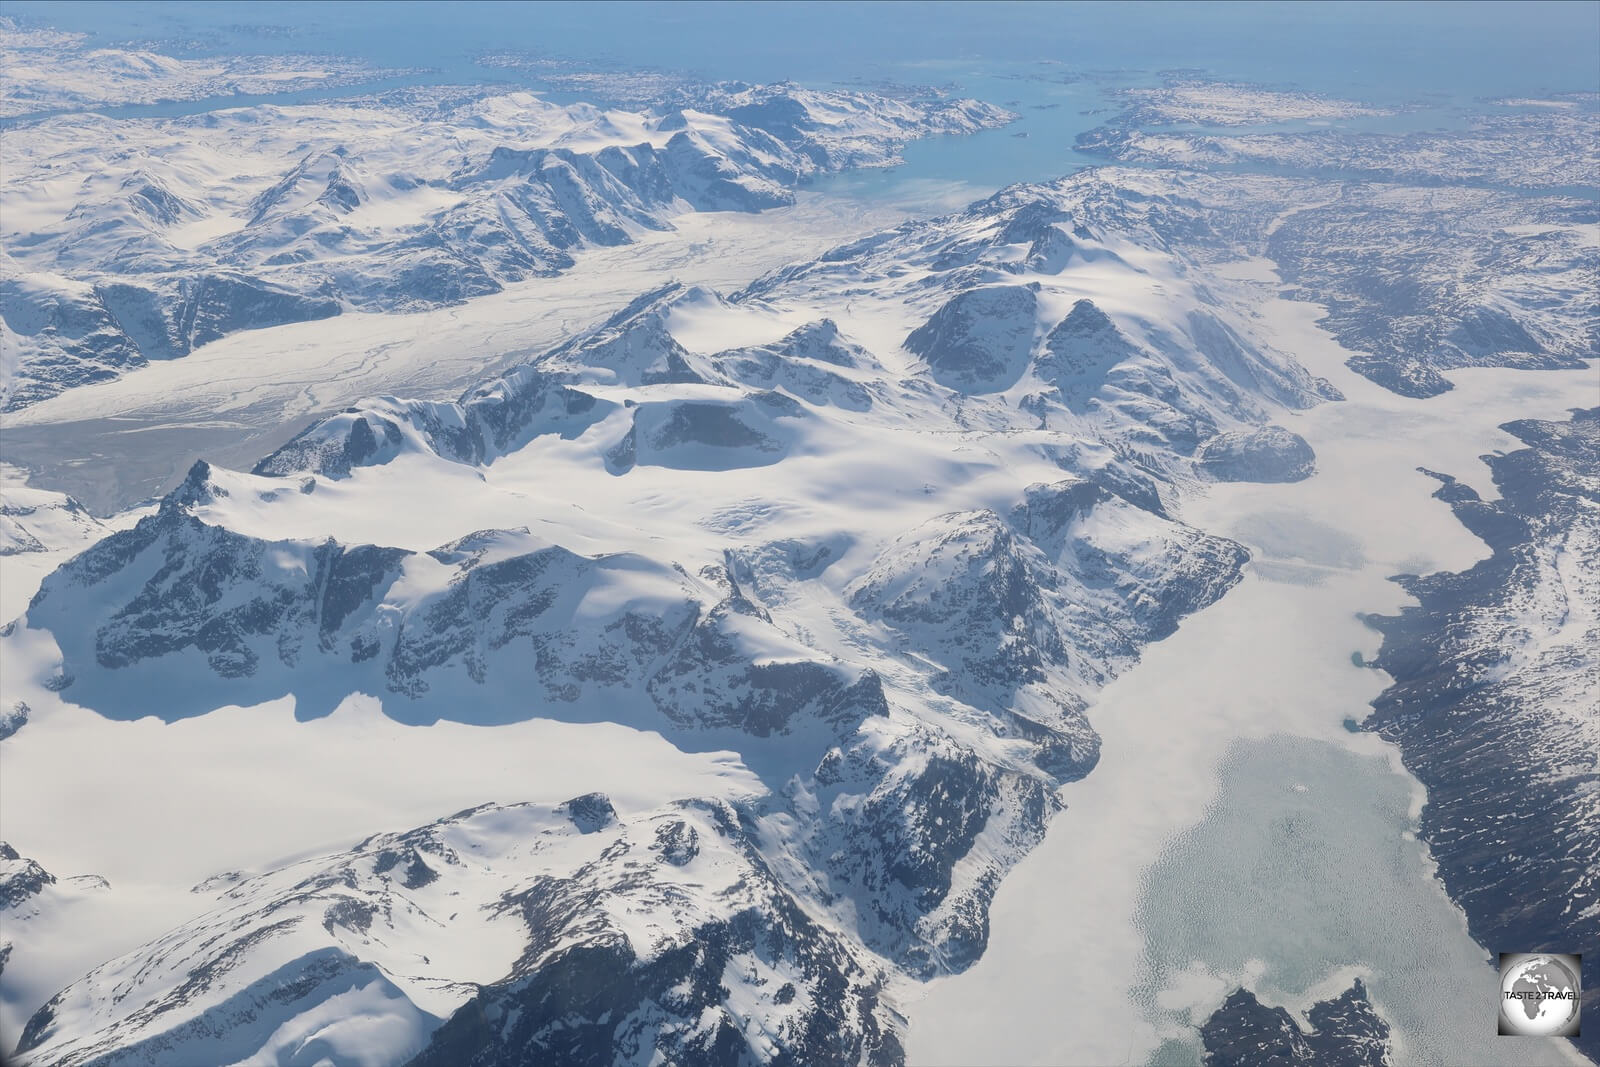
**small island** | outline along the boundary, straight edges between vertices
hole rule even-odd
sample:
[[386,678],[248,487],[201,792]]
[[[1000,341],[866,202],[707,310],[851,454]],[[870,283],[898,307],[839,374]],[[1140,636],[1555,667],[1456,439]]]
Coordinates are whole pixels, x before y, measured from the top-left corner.
[[1286,1065],[1314,1064],[1320,1067],[1387,1067],[1390,1062],[1389,1027],[1375,1012],[1363,983],[1358,977],[1347,991],[1336,998],[1316,1003],[1307,1014],[1313,1029],[1307,1033],[1284,1008],[1263,1006],[1251,991],[1239,988],[1213,1013],[1201,1029],[1206,1067],[1243,1067],[1263,1064]]

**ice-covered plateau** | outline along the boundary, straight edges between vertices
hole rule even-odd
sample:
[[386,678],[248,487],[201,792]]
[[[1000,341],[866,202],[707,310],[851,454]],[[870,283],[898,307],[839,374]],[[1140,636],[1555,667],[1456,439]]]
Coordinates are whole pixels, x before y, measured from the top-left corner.
[[135,119],[73,113],[12,126],[0,146],[5,182],[0,191],[0,295],[3,405],[12,411],[81,384],[111,379],[151,361],[174,359],[231,333],[361,311],[407,311],[450,305],[569,268],[585,247],[625,245],[686,211],[758,211],[792,203],[799,184],[820,173],[894,163],[904,142],[933,134],[967,133],[1008,122],[1011,113],[978,101],[931,97],[909,100],[858,91],[722,84],[679,88],[671,102],[635,112],[555,103],[528,92],[419,88],[314,104],[248,107],[173,118]]
[[1131,106],[1118,123],[1154,128],[1190,126],[1241,127],[1309,120],[1324,121],[1390,114],[1392,110],[1307,92],[1202,78],[1191,75],[1175,74],[1167,76],[1161,86],[1120,89],[1114,93]]
[[[947,218],[903,225],[769,276],[733,296],[670,284],[452,404],[381,397],[320,421],[245,474],[202,463],[153,511],[58,568],[1,640],[8,688],[32,708],[19,736],[71,702],[114,719],[193,717],[291,695],[303,719],[364,691],[402,722],[613,721],[658,733],[685,752],[735,751],[761,785],[742,797],[662,796],[654,809],[621,811],[600,795],[485,808],[335,854],[198,886],[194,918],[35,1005],[21,1038],[21,1063],[135,1063],[182,1057],[487,1064],[616,1048],[638,1062],[686,1056],[718,1062],[901,1062],[902,1000],[920,979],[965,968],[983,951],[993,890],[1062,804],[1056,788],[1093,768],[1098,740],[1084,712],[1100,686],[1239,579],[1246,551],[1173,517],[1183,487],[1208,479],[1195,454],[1219,435],[1248,435],[1338,394],[1265,342],[1252,310],[1267,293],[1208,268],[1217,251],[1171,239],[1194,228],[1203,178],[1105,171],[1004,193]],[[485,955],[447,952],[455,942],[496,945]]]
[[[1364,113],[1358,108],[1329,107],[1320,115],[1312,108],[1250,113],[1248,103],[1229,104],[1239,94],[1247,101],[1254,93],[1210,85],[1214,105],[1182,116],[1134,95],[1134,106],[1111,122],[1079,136],[1078,146],[1123,161],[1189,166],[1244,165],[1283,172],[1320,172],[1327,177],[1431,186],[1466,185],[1540,191],[1581,188],[1591,181],[1600,153],[1594,141],[1600,97],[1593,93],[1559,94],[1546,101],[1492,100],[1460,130],[1423,130],[1404,133],[1375,133],[1331,126],[1328,122]],[[1242,127],[1257,123],[1293,125],[1298,119],[1306,128],[1271,131],[1241,129],[1219,132],[1215,127]],[[1199,125],[1201,130],[1177,128],[1186,121]]]

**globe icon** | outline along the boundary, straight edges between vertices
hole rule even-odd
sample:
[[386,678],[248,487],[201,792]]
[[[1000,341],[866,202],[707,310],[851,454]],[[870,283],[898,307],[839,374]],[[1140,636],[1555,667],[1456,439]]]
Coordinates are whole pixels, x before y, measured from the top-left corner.
[[1502,1032],[1530,1036],[1548,1036],[1563,1033],[1575,1019],[1579,1010],[1580,978],[1565,959],[1546,955],[1530,955],[1503,969],[1501,975],[1501,1006]]

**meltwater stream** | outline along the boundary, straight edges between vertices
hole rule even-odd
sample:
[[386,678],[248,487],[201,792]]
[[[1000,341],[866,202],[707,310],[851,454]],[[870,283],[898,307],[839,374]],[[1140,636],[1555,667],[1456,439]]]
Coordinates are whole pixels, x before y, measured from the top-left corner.
[[1062,789],[1066,805],[1041,845],[1003,881],[994,902],[988,950],[971,971],[934,982],[911,1011],[908,1053],[913,1064],[1193,1064],[1201,1059],[1198,1026],[1240,984],[1295,1013],[1363,978],[1376,1008],[1390,1024],[1397,1064],[1583,1063],[1567,1043],[1495,1036],[1495,971],[1437,880],[1415,830],[1424,794],[1389,744],[1343,725],[1364,718],[1388,676],[1356,663],[1375,654],[1379,640],[1357,613],[1395,613],[1406,599],[1391,575],[1466,567],[1488,553],[1454,518],[1417,466],[1454,473],[1487,497],[1495,496],[1480,454],[1521,445],[1496,426],[1515,417],[1560,419],[1593,395],[1596,367],[1574,372],[1464,371],[1452,393],[1420,402],[1392,395],[1347,371],[1339,346],[1313,325],[1318,309],[1274,300],[1266,308],[1280,347],[1338,386],[1348,397],[1284,421],[1317,449],[1318,474],[1295,485],[1219,485],[1185,505],[1185,520],[1249,545],[1254,561],[1241,585],[1146,651],[1141,663],[1105,689],[1089,717],[1103,738],[1102,759],[1089,777]]

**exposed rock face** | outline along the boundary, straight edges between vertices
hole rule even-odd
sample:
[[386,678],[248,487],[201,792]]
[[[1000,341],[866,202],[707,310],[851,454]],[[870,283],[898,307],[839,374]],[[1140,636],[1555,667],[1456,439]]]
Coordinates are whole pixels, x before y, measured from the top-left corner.
[[[1237,580],[1246,554],[1240,546],[1145,514],[1092,482],[1084,480],[1031,486],[1008,520],[991,511],[941,515],[898,539],[850,589],[851,606],[868,618],[881,618],[905,636],[909,647],[934,650],[947,669],[934,684],[986,709],[1026,708],[1029,715],[1044,715],[1057,731],[1080,721],[1081,702],[1070,695],[1103,682],[1102,665],[1170,632],[1179,617],[1217,598]],[[1079,744],[1052,750],[1056,772],[1075,778],[1092,766],[1097,745],[1085,731]],[[1130,524],[1160,531],[1150,542],[1155,555],[1135,561],[1126,554],[1123,531]]]
[[26,702],[17,701],[8,709],[0,711],[0,741],[12,736],[27,723],[32,709]]
[[596,327],[549,352],[536,361],[544,368],[558,367],[579,378],[634,385],[699,384],[720,381],[706,361],[690,353],[668,330],[667,319],[675,303],[700,299],[715,303],[721,299],[709,291],[671,283],[639,296]]
[[37,911],[38,898],[43,891],[57,883],[57,878],[34,860],[22,856],[6,842],[0,840],[0,976],[3,976],[5,968],[17,946],[13,940],[18,934],[16,924],[26,919],[30,913]]
[[19,906],[40,892],[43,888],[56,882],[56,878],[33,860],[21,856],[9,845],[0,840],[0,911]]
[[599,401],[592,395],[564,384],[562,376],[523,366],[493,382],[473,388],[456,404],[385,398],[316,422],[255,466],[254,473],[275,476],[308,473],[342,479],[357,467],[385,464],[406,450],[425,450],[464,464],[486,463],[546,433],[575,437],[615,409],[614,404]]
[[926,360],[937,382],[964,392],[985,393],[1003,390],[1016,382],[1026,368],[1035,338],[1037,301],[1035,291],[1025,286],[1000,286],[963,291],[944,304],[929,320],[906,338],[905,347]]
[[330,285],[307,291],[238,274],[219,272],[140,284],[117,282],[97,287],[97,296],[145,359],[170,359],[185,355],[194,349],[236,331],[332,317],[342,311]]
[[[730,588],[694,580],[668,566],[626,556],[590,558],[532,540],[525,531],[485,531],[425,554],[370,546],[259,541],[195,519],[188,509],[226,490],[201,463],[155,515],[108,539],[47,580],[30,609],[30,624],[55,627],[65,612],[100,619],[77,640],[63,638],[66,672],[95,690],[116,671],[197,655],[221,681],[253,679],[268,691],[284,692],[296,672],[315,672],[342,663],[393,693],[419,701],[417,715],[476,715],[447,695],[460,683],[482,683],[491,674],[519,677],[557,705],[620,687],[635,705],[644,691],[668,720],[689,729],[728,728],[761,736],[784,731],[795,714],[847,723],[860,705],[844,696],[860,674],[809,655],[773,627],[770,617]],[[800,654],[793,663],[752,665],[750,641],[787,643]],[[401,607],[387,598],[401,579],[436,585],[436,592]],[[583,602],[612,604],[580,630],[570,626],[571,613]],[[127,589],[125,603],[86,607],[114,587]],[[203,686],[193,695],[193,711],[202,710],[208,697]],[[167,709],[175,717],[190,712],[181,699]]]
[[1045,340],[1044,353],[1037,361],[1040,378],[1056,386],[1073,410],[1081,410],[1105,382],[1107,372],[1136,354],[1135,348],[1104,313],[1089,300],[1081,299],[1075,303],[1068,316],[1051,329]]
[[1350,989],[1336,998],[1315,1004],[1307,1014],[1313,1028],[1308,1033],[1282,1008],[1266,1008],[1249,990],[1237,989],[1209,1018],[1201,1030],[1207,1067],[1234,1067],[1320,1065],[1335,1067],[1387,1067],[1390,1063],[1389,1026],[1374,1012],[1361,979],[1357,978]]
[[565,804],[563,808],[579,831],[586,834],[598,832],[614,824],[617,819],[617,814],[608,797],[600,793],[591,793],[572,799]]
[[1565,275],[1594,271],[1595,254],[1571,245],[1562,234],[1509,240],[1503,227],[1533,215],[1587,226],[1593,210],[1555,200],[1545,203],[1500,194],[1459,192],[1444,198],[1419,191],[1389,198],[1368,190],[1336,213],[1326,208],[1306,212],[1272,235],[1269,252],[1281,266],[1286,280],[1303,286],[1307,297],[1329,306],[1327,325],[1346,347],[1364,354],[1350,358],[1349,367],[1400,395],[1424,399],[1452,388],[1441,372],[1468,365],[1574,369],[1599,352],[1592,316],[1572,304],[1577,292]]
[[833,368],[869,368],[876,363],[872,356],[859,346],[842,337],[836,324],[830,320],[824,319],[798,328],[776,344],[747,349],[737,349],[717,354],[713,362],[716,373],[724,379],[771,389],[781,388],[813,405],[829,405],[855,411],[865,411],[874,404],[871,390]]
[[[1420,824],[1445,886],[1462,907],[1479,944],[1529,944],[1533,950],[1563,951],[1561,945],[1594,943],[1600,935],[1600,913],[1570,905],[1594,892],[1600,825],[1595,806],[1600,715],[1594,683],[1600,661],[1600,409],[1587,409],[1564,423],[1525,421],[1505,425],[1530,447],[1487,459],[1501,498],[1483,502],[1471,488],[1444,475],[1438,495],[1493,554],[1467,571],[1397,578],[1421,603],[1397,616],[1368,618],[1384,637],[1376,664],[1395,678],[1363,725],[1397,744],[1407,768],[1429,789]],[[1562,833],[1504,834],[1506,811],[1535,811]],[[1600,1050],[1595,1037],[1574,1039],[1588,1055]],[[1584,999],[1595,1004],[1592,983],[1585,982]]]
[[1205,441],[1195,453],[1195,462],[1199,469],[1219,481],[1290,482],[1303,480],[1315,473],[1315,452],[1302,437],[1282,428],[1268,425],[1249,431],[1238,431],[1219,434]]
[[111,379],[147,361],[136,345],[124,332],[91,285],[50,274],[19,275],[9,258],[0,260],[7,270],[0,277],[0,343],[15,353],[29,347],[38,373],[5,381],[0,400],[6,408],[22,407],[58,392],[57,378],[85,384]]
[[[692,925],[684,939],[640,959],[640,948],[617,936],[598,936],[575,948],[558,947],[544,930],[582,922],[606,883],[592,884],[601,871],[585,870],[571,880],[546,879],[525,892],[508,897],[504,905],[519,909],[535,935],[509,978],[484,988],[435,1033],[412,1067],[497,1064],[534,1061],[591,1062],[665,1054],[670,1061],[731,1065],[757,1061],[785,1064],[889,1065],[903,1062],[902,1046],[879,1007],[877,978],[860,966],[837,937],[811,920],[768,881],[745,886],[730,915]],[[768,1022],[753,1039],[743,1016],[728,1006],[730,982],[755,998],[742,1011],[759,1011]]]
[[787,395],[776,392],[759,392],[725,400],[703,401],[677,400],[637,405],[628,434],[610,456],[613,473],[624,473],[638,463],[690,470],[723,470],[768,465],[780,461],[793,439],[795,422],[806,415],[801,405]]

